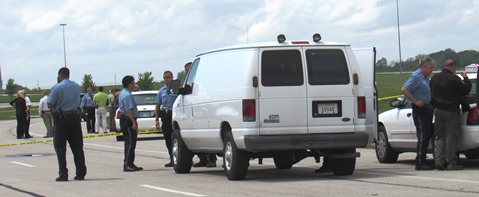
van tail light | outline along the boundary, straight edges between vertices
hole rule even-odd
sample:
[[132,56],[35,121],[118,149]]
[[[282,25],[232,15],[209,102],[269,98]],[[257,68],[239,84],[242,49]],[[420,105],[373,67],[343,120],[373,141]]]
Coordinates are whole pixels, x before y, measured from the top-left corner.
[[366,118],[366,101],[365,97],[357,97],[358,109],[357,108],[358,112],[358,117],[361,118]]
[[118,109],[116,116],[117,119],[119,119],[121,115],[120,109],[119,111]]
[[469,125],[479,125],[479,116],[477,108],[477,105],[476,107],[472,107],[469,111],[467,117],[466,124]]
[[243,100],[242,103],[242,111],[243,121],[246,122],[255,122],[256,120],[256,111],[255,100],[253,99],[249,99],[251,100]]

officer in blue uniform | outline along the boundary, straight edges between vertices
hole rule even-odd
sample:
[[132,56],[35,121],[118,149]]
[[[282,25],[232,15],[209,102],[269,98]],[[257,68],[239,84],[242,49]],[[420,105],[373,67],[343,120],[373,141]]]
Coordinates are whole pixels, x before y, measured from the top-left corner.
[[87,126],[87,133],[96,133],[95,128],[95,123],[96,119],[95,114],[96,107],[94,102],[93,99],[95,95],[93,92],[92,94],[93,88],[88,86],[87,91],[82,98],[80,106],[81,110],[82,108],[82,113],[85,113],[86,120]]
[[72,151],[76,168],[76,175],[73,180],[83,180],[87,172],[83,148],[83,139],[81,125],[81,113],[79,109],[80,101],[80,86],[76,83],[69,80],[70,72],[68,68],[62,67],[58,72],[58,84],[54,85],[51,90],[51,93],[48,99],[48,106],[54,113],[55,124],[54,135],[54,146],[57,156],[59,167],[59,176],[55,181],[68,181],[68,172],[66,160],[66,143],[68,142]]
[[156,99],[155,118],[156,116],[156,127],[158,128],[160,127],[159,120],[160,116],[162,122],[161,127],[165,140],[166,145],[170,156],[170,162],[164,165],[167,167],[172,167],[173,165],[172,149],[171,145],[172,125],[172,108],[173,104],[178,96],[178,94],[168,94],[168,87],[170,83],[173,79],[173,75],[171,71],[165,71],[163,75],[164,83],[165,85],[159,89]]
[[143,170],[143,167],[138,167],[134,164],[135,156],[135,152],[137,141],[137,135],[138,125],[136,119],[139,115],[139,113],[137,109],[137,105],[131,93],[135,88],[135,82],[133,76],[127,75],[122,80],[123,89],[120,93],[119,98],[119,111],[121,112],[120,121],[120,127],[124,137],[124,161],[123,172],[131,172]]

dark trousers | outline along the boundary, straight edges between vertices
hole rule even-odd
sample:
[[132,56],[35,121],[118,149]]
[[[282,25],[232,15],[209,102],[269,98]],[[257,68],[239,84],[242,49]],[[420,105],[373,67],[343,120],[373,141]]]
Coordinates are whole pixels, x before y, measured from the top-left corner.
[[433,136],[433,128],[432,124],[433,116],[433,112],[432,108],[423,107],[419,107],[413,104],[412,106],[413,114],[413,118],[416,129],[416,133],[418,141],[417,142],[417,148],[416,165],[421,165],[425,163],[426,159],[427,150],[432,136]]
[[88,133],[95,133],[95,107],[87,107],[85,113],[86,113],[86,117],[87,129]]
[[[25,129],[25,136],[30,136],[29,132],[30,124],[31,116],[29,115],[27,121],[26,119],[25,127],[26,131]],[[28,114],[30,114],[30,110],[29,113]]]
[[20,139],[24,137],[29,137],[29,133],[26,132],[27,116],[26,114],[18,114],[16,115],[17,123],[17,127],[16,131],[17,135],[17,139]]
[[162,124],[161,126],[162,132],[164,136],[166,146],[168,150],[168,152],[170,156],[170,161],[173,161],[172,152],[171,136],[173,131],[172,124],[172,117],[171,110],[169,110],[168,113],[163,113],[162,117],[161,118]]
[[87,169],[85,165],[85,158],[83,148],[83,140],[81,126],[81,118],[80,113],[74,114],[66,115],[62,118],[55,115],[55,123],[56,121],[54,132],[54,146],[57,156],[59,167],[59,173],[60,177],[68,177],[68,172],[66,158],[66,143],[68,142],[74,157],[74,161],[76,168],[76,176],[80,177],[84,177],[87,173]]
[[137,141],[137,131],[132,128],[133,124],[126,115],[122,115],[120,118],[120,125],[124,138],[124,167],[132,167],[134,164],[135,156],[135,152]]
[[117,129],[115,123],[116,112],[117,108],[110,108],[109,115],[110,116],[109,123],[109,127],[110,131],[117,131]]

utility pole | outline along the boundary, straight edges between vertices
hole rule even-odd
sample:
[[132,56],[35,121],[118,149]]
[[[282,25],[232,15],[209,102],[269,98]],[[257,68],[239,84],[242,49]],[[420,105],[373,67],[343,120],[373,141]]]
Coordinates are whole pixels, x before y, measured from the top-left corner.
[[65,38],[64,27],[68,24],[60,24],[61,27],[62,25],[63,33],[63,41],[64,55],[64,64],[65,62],[64,67],[68,67],[66,65],[66,51],[65,42]]

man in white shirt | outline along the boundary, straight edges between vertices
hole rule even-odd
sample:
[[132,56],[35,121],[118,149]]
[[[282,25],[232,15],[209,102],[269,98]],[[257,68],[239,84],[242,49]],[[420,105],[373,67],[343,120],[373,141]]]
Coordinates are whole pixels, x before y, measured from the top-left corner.
[[40,99],[39,104],[38,112],[41,118],[42,118],[47,130],[46,136],[44,136],[44,138],[48,138],[53,137],[53,115],[51,111],[48,107],[47,100],[48,102],[48,91],[43,89],[42,94],[43,97]]

